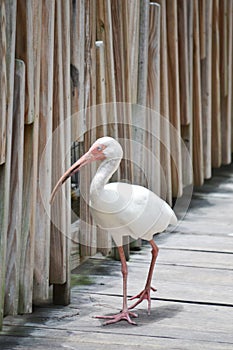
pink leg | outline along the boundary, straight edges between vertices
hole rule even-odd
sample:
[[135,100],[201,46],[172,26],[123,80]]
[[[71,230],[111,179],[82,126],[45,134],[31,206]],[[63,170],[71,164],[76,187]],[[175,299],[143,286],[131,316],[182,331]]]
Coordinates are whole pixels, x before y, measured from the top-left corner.
[[158,255],[159,249],[155,243],[154,240],[152,240],[148,242],[150,243],[152,247],[152,252],[151,250],[152,256],[152,258],[146,283],[144,290],[135,296],[130,298],[130,300],[132,300],[138,298],[139,300],[135,302],[132,306],[129,307],[129,309],[133,309],[135,307],[144,300],[148,300],[148,315],[150,315],[151,306],[151,302],[150,293],[151,290],[156,291],[156,289],[151,286],[151,283],[154,269],[156,261]]
[[137,314],[130,312],[129,312],[127,304],[127,278],[128,272],[127,265],[123,248],[122,246],[118,247],[118,248],[121,261],[122,272],[123,278],[123,306],[122,311],[118,314],[110,316],[96,316],[96,318],[105,319],[109,319],[109,321],[105,322],[104,325],[106,325],[118,322],[122,320],[126,320],[129,324],[136,325],[136,323],[132,321],[130,317],[137,317]]

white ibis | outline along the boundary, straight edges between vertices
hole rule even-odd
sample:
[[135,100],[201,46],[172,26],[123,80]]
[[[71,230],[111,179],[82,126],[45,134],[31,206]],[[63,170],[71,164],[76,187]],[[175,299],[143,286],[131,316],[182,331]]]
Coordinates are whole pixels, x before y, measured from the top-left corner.
[[[153,239],[153,235],[161,232],[165,230],[169,224],[176,224],[177,220],[173,211],[167,203],[155,194],[146,188],[141,186],[117,182],[107,183],[119,166],[123,155],[122,147],[116,140],[110,137],[102,137],[97,140],[86,153],[65,172],[56,185],[51,195],[50,203],[51,203],[57,191],[68,178],[78,171],[85,165],[94,161],[100,160],[101,163],[91,183],[90,192],[90,206],[92,215],[96,224],[110,233],[118,248],[121,262],[123,279],[123,307],[120,313],[112,316],[96,316],[100,318],[108,319],[105,324],[115,323],[121,320],[125,320],[132,324],[137,324],[131,320],[131,317],[137,317],[137,315],[129,310],[135,307],[144,300],[148,300],[148,314],[150,314],[151,302],[150,292],[156,290],[151,285],[152,276],[157,256],[159,250]],[[135,239],[141,238],[148,241],[152,247],[152,258],[144,290],[129,300],[138,299],[131,307],[127,307],[127,266],[123,248],[123,236],[129,236]]]

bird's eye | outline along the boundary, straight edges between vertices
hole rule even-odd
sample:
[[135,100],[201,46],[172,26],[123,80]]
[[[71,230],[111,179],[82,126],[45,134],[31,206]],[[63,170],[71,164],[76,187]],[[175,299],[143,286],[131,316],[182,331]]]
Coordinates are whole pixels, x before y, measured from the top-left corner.
[[98,151],[102,151],[102,147],[100,146],[98,146],[97,149]]

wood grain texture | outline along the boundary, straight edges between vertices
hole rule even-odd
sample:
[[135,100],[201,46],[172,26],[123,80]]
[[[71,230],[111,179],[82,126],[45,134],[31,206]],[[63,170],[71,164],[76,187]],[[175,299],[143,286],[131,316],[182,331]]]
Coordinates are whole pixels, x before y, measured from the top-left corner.
[[[139,37],[138,60],[138,74],[137,97],[137,104],[144,106],[146,106],[147,102],[147,91],[148,85],[147,81],[148,73],[148,53],[149,31],[149,3],[145,0],[140,0],[139,25]],[[143,146],[146,141],[146,132],[145,134],[146,126],[146,110],[141,111],[140,112],[136,108],[132,115],[133,130],[132,131],[133,138],[135,141],[134,151],[133,153],[134,157],[134,161],[136,165],[134,169],[134,183],[139,184],[146,186],[147,184],[147,180],[145,177],[144,171],[146,164],[145,153],[143,150]]]
[[147,161],[147,166],[145,170],[147,171],[150,189],[158,195],[160,195],[160,175],[161,171],[160,166],[160,5],[151,2],[149,10],[149,31],[148,54],[148,76],[147,99],[147,105],[150,109],[148,113],[148,117],[146,123],[146,130],[147,132],[145,145],[150,152]]
[[171,160],[172,170],[172,192],[174,197],[181,196],[182,192],[182,165],[181,160],[180,127],[180,102],[179,79],[178,52],[178,33],[177,10],[177,1],[167,0],[166,3],[167,26],[168,46],[168,68],[169,90],[169,105],[170,121],[172,125],[173,125],[177,132],[173,133],[175,137],[171,137],[171,148],[173,151],[174,156]]
[[232,158],[231,147],[231,142],[232,108],[232,1],[225,1],[220,2],[220,66],[220,73],[221,87],[220,91],[221,101],[221,124],[222,146],[222,164],[229,164]]
[[[95,108],[90,108],[96,105],[96,44],[95,46],[96,38],[96,2],[93,0],[88,0],[85,4],[85,26],[86,30],[85,43],[85,106],[86,132],[84,136],[85,153],[95,140],[95,128],[93,128],[93,123],[95,126],[96,117]],[[89,188],[91,180],[96,169],[95,165],[91,168],[85,168],[80,173],[80,186],[81,190],[80,205],[80,217],[81,221],[80,230],[80,253],[82,257],[90,256],[96,253],[97,247],[96,227],[93,224],[92,218],[90,213],[88,204],[89,202]]]
[[83,135],[85,131],[85,122],[84,124],[85,116],[84,108],[85,98],[85,32],[85,0],[70,0],[70,6],[71,15],[70,17],[71,25],[70,29],[71,33],[70,41],[71,47],[70,46],[71,56],[71,67],[70,71],[71,81],[71,111],[72,115],[76,114],[76,117],[72,118],[72,141],[79,139],[79,141],[83,141]]
[[194,0],[193,25],[193,73],[193,157],[194,179],[194,185],[202,185],[204,180],[203,157],[203,147],[202,128],[201,89],[201,79],[200,56],[200,47],[199,24],[199,14],[198,1]]
[[46,144],[52,135],[52,117],[53,95],[53,78],[54,56],[54,28],[55,4],[53,0],[42,4],[42,23],[41,46],[41,67],[40,92],[39,134],[38,157],[38,173],[40,173],[40,185],[45,194],[43,201],[42,199],[39,186],[37,190],[37,202],[36,233],[35,239],[37,243],[35,247],[34,262],[34,299],[38,302],[48,299],[49,285],[49,263],[50,241],[50,210],[49,201],[51,190],[51,142],[46,149],[47,151],[43,161],[40,160]]
[[17,0],[17,17],[21,19],[17,23],[17,34],[16,45],[17,57],[25,62],[26,72],[26,78],[25,85],[26,83],[25,106],[25,123],[28,124],[32,123],[34,120],[34,67],[33,34],[33,7],[37,5],[35,0]]
[[191,119],[190,110],[190,93],[189,89],[190,85],[189,78],[189,73],[188,50],[188,5],[186,0],[178,0],[177,4],[178,6],[178,28],[179,60],[179,77],[180,99],[180,115],[181,125],[186,125],[190,124]]
[[160,116],[160,139],[161,141],[160,148],[161,180],[160,185],[160,196],[164,199],[170,204],[172,203],[172,194],[171,171],[170,148],[170,135],[169,112],[168,80],[167,49],[167,35],[166,12],[166,4],[164,0],[160,0],[156,2],[160,4],[161,19],[160,34]]
[[0,165],[4,163],[5,162],[6,142],[6,118],[7,112],[6,108],[7,88],[7,83],[6,60],[6,15],[5,2],[1,0],[0,6],[1,4],[0,13],[0,25],[1,29],[0,38],[0,55],[1,59],[0,68],[0,88],[1,92],[0,101]]
[[[212,85],[212,31],[213,9],[213,0],[203,0],[204,8],[203,10],[205,11],[202,15],[203,28],[201,27],[205,34],[200,33],[200,45],[205,48],[205,54],[201,55],[201,83],[202,123],[203,151],[203,156],[204,178],[209,179],[212,173],[211,164],[211,117],[212,97],[212,93],[211,89]],[[205,41],[204,43],[201,41]]]
[[0,329],[2,324],[4,309],[5,279],[5,273],[7,237],[9,206],[10,195],[11,161],[12,133],[13,109],[14,63],[15,65],[15,35],[16,27],[15,29],[16,17],[16,2],[12,0],[6,1],[1,0],[1,11],[5,4],[6,24],[6,66],[7,88],[7,97],[8,105],[6,117],[6,141],[5,164],[0,166],[0,199],[1,197],[0,206],[0,261],[1,266],[0,273]]
[[[19,301],[19,312],[29,312],[32,310],[33,288],[34,255],[36,218],[36,205],[32,205],[37,201],[37,192],[38,180],[37,176],[38,160],[38,145],[39,123],[39,106],[40,84],[40,66],[41,44],[41,32],[42,2],[33,2],[33,67],[34,71],[33,75],[34,81],[34,121],[30,124],[25,124],[24,137],[24,160],[23,164],[24,170],[23,193],[23,210],[21,230],[22,234],[21,245],[24,260],[27,254],[26,263],[21,258],[20,287],[20,293],[21,297]],[[26,268],[26,274],[24,269],[24,268]]]
[[11,177],[8,226],[6,261],[7,266],[5,288],[5,296],[4,313],[7,315],[15,315],[18,313],[19,291],[19,275],[20,263],[21,231],[22,209],[23,172],[24,131],[24,119],[25,97],[25,66],[24,62],[20,60],[15,60],[14,93],[13,117],[12,132],[12,144],[11,165],[12,173]]
[[220,93],[220,41],[219,34],[220,36],[219,27],[219,0],[213,0],[213,17],[212,40],[212,112],[211,116],[212,120],[211,135],[211,149],[212,167],[220,167],[221,163],[222,155],[221,132],[221,116]]

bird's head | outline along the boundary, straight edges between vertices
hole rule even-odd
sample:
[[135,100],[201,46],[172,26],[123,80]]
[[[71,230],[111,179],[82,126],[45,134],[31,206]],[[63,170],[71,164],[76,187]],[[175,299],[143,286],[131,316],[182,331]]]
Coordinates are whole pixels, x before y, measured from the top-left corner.
[[104,137],[97,139],[87,152],[66,171],[61,177],[54,188],[51,195],[50,200],[50,204],[51,204],[57,192],[64,182],[70,177],[77,172],[84,166],[92,162],[96,161],[101,160],[101,161],[111,159],[122,159],[123,153],[122,147],[120,145],[116,140],[110,137]]

